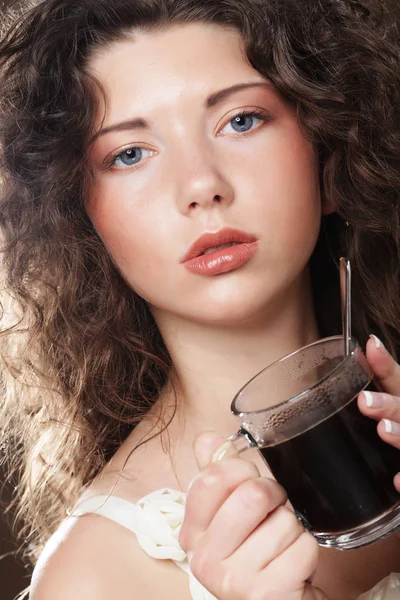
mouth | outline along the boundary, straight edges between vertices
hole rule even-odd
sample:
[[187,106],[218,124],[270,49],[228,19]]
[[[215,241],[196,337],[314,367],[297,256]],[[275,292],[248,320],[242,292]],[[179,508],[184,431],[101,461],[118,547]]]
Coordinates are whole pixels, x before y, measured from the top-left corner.
[[214,233],[205,233],[198,238],[179,262],[184,263],[197,258],[201,256],[205,256],[228,248],[242,244],[249,244],[257,241],[257,238],[253,235],[235,229],[226,228]]
[[209,248],[202,253],[202,255],[206,255],[214,252],[238,245],[242,242],[233,242],[231,243],[223,244],[221,245]]

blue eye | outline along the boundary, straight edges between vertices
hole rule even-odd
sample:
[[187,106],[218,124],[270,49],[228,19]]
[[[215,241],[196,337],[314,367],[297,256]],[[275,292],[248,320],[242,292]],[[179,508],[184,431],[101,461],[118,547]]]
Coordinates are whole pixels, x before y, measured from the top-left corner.
[[154,154],[154,152],[150,150],[140,147],[132,147],[126,149],[121,152],[112,156],[106,168],[109,169],[113,167],[120,169],[125,169],[139,164],[143,159],[148,157]]
[[[258,111],[250,111],[248,112],[242,112],[233,117],[229,122],[221,131],[222,133],[228,127],[232,127],[234,133],[245,133],[254,129],[262,121],[266,122],[272,120],[268,115]],[[225,133],[232,133],[232,131],[225,131]]]
[[118,164],[116,163],[119,162],[127,166],[131,166],[137,163],[141,160],[142,156],[142,148],[130,148],[121,153],[117,156],[114,164]]
[[254,123],[254,117],[253,117],[249,115],[239,115],[232,119],[231,123],[233,128],[234,129],[239,132],[247,131],[251,129]]

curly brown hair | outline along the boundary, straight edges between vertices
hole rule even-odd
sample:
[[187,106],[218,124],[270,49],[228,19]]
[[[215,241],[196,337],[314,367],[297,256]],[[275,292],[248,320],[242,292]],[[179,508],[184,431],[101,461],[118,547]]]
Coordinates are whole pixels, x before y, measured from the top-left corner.
[[0,218],[3,246],[3,286],[2,377],[4,389],[0,420],[3,430],[3,445],[10,461],[10,472],[17,473],[19,516],[25,524],[22,535],[29,541],[32,561],[84,487],[94,477],[155,401],[168,380],[173,365],[147,304],[131,290],[115,267],[87,215],[83,201],[93,179],[86,157],[87,140],[93,133],[97,83],[84,71],[89,57],[97,47],[124,38],[134,27],[149,31],[177,23],[202,22],[237,28],[243,38],[249,62],[292,104],[305,131],[318,151],[322,192],[337,208],[337,214],[324,218],[320,238],[311,261],[315,306],[322,336],[340,332],[337,258],[345,253],[353,264],[354,333],[362,344],[372,331],[382,337],[396,356],[400,348],[399,222],[400,168],[400,94],[399,49],[395,28],[388,28],[380,10],[373,10],[361,1],[345,0],[44,0],[26,7],[19,1],[6,16],[0,43],[0,169],[1,193]]

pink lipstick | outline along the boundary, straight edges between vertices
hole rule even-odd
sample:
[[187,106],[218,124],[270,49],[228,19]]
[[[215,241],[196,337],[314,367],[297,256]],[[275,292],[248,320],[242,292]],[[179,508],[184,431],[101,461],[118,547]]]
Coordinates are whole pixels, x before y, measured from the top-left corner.
[[224,228],[218,232],[212,233],[205,233],[198,238],[180,261],[186,269],[195,274],[208,275],[216,275],[233,271],[247,263],[255,254],[258,248],[258,241],[255,236],[230,228]]

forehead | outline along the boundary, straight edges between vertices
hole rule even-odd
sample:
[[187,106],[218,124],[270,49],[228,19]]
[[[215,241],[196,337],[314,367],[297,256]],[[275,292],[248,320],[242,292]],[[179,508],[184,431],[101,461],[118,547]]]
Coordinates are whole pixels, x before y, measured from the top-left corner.
[[105,92],[110,105],[137,101],[150,109],[152,103],[175,101],[183,95],[206,95],[219,88],[237,83],[238,76],[243,83],[249,78],[263,80],[260,74],[249,64],[245,55],[242,38],[236,29],[201,23],[170,26],[162,30],[145,32],[141,31],[134,31],[124,38],[98,50],[91,56],[87,66],[88,71],[98,80]]

